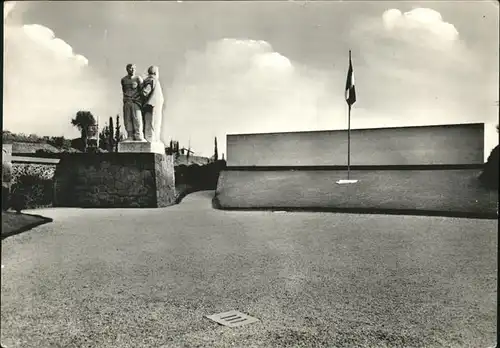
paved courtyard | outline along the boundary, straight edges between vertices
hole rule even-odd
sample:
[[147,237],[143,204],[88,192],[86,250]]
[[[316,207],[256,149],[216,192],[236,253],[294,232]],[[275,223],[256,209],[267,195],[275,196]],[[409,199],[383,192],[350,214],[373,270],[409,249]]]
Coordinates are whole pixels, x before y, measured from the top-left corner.
[[[162,209],[45,209],[32,212],[53,218],[54,222],[2,241],[1,341],[7,347],[276,347],[489,347],[496,341],[497,221],[430,217],[365,215],[318,213],[231,212],[214,210],[211,206],[212,191],[188,195],[180,205]],[[209,321],[204,316],[234,309],[258,317],[260,322],[237,328],[228,328]]]

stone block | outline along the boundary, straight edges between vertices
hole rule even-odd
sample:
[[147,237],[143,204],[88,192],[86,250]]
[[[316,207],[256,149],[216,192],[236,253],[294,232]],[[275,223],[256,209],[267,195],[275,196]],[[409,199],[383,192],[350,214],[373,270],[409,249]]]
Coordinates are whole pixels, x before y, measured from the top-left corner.
[[175,204],[175,176],[174,161],[173,156],[157,155],[155,153],[155,174],[156,182],[157,198],[157,202],[159,207],[163,207]]
[[152,153],[165,154],[165,145],[161,142],[149,142],[143,141],[145,142],[137,141],[123,141],[118,144],[118,153]]
[[143,208],[164,207],[175,204],[175,178],[173,157],[155,153],[128,152],[126,153],[102,153],[98,154],[80,153],[68,154],[62,157],[54,175],[55,189],[54,205],[61,207],[112,207],[117,208],[134,207]]

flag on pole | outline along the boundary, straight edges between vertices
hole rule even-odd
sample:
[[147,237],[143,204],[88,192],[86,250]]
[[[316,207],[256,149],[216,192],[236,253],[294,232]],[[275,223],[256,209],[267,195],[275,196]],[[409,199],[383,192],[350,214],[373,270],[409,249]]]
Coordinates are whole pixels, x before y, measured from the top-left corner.
[[349,49],[349,66],[346,83],[345,92],[345,99],[349,106],[348,111],[348,119],[347,142],[347,180],[342,179],[335,182],[338,184],[351,184],[359,182],[357,179],[350,179],[350,151],[351,135],[350,137],[351,129],[351,107],[356,101],[356,97],[354,77],[352,64],[351,57],[351,52]]
[[351,57],[351,51],[349,51],[349,65],[346,83],[345,92],[345,98],[349,106],[350,106],[356,102],[355,82],[352,64]]

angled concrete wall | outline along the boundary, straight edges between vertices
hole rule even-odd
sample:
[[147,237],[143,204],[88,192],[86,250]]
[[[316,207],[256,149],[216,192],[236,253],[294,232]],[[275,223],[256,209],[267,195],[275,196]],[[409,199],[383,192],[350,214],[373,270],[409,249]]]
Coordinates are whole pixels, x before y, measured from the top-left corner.
[[[375,129],[351,130],[351,165],[416,165],[439,164],[484,164],[484,123],[472,124]],[[347,165],[347,131],[342,129],[337,131],[322,131],[258,134],[236,134],[227,136],[227,166],[300,166]]]
[[438,169],[394,170],[355,170],[351,172],[352,178],[360,181],[354,185],[335,185],[336,180],[347,178],[345,170],[317,170],[304,168],[300,170],[235,170],[223,171],[219,177],[214,204],[218,209],[239,210],[243,209],[270,210],[380,213],[384,214],[391,213],[410,215],[430,215],[498,219],[498,192],[484,187],[478,179],[481,169],[442,170]]

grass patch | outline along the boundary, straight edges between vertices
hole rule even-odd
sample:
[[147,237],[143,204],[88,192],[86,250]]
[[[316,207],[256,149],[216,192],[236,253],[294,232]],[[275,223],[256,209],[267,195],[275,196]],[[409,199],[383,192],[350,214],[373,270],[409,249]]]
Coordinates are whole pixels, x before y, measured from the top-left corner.
[[497,218],[498,192],[489,190],[481,186],[478,179],[481,169],[464,169],[462,170],[395,170],[351,171],[351,177],[360,181],[351,185],[337,185],[337,180],[346,178],[346,172],[339,170],[318,171],[310,170],[284,171],[225,171],[221,175],[217,192],[215,206],[224,209],[267,209],[325,211],[342,211],[417,214],[422,213],[433,215]]
[[28,214],[18,214],[14,212],[2,212],[2,223],[1,238],[3,239],[10,236],[21,233],[43,224],[54,221],[50,218],[44,217],[38,215]]

